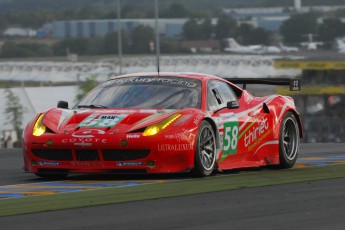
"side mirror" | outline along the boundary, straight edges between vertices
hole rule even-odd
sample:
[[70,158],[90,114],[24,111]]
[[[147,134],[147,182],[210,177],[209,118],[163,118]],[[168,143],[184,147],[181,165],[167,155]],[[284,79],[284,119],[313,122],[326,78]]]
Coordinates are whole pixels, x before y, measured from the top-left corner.
[[58,109],[59,108],[68,109],[68,102],[64,101],[58,101],[57,104]]
[[236,101],[231,101],[227,102],[227,108],[230,109],[235,109],[239,108],[239,103]]

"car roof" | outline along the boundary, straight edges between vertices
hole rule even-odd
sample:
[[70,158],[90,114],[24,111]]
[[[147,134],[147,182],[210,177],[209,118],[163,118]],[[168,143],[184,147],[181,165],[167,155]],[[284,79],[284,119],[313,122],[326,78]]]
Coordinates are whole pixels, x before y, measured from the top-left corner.
[[[125,74],[116,76],[112,76],[109,80],[121,78],[132,77],[155,76],[160,77],[158,76],[171,77],[180,77],[196,79],[203,81],[209,80],[211,79],[223,81],[229,83],[229,81],[228,81],[224,79],[223,78],[208,74],[192,72],[141,72],[137,72],[139,73]],[[236,95],[239,97],[242,95],[242,89],[236,85],[230,82],[231,85],[232,85]]]
[[133,77],[152,76],[156,76],[175,77],[184,77],[202,80],[211,79],[222,79],[222,78],[212,75],[202,73],[188,72],[159,72],[161,73],[153,72],[138,72],[140,73],[125,74],[123,75],[113,76],[109,79],[114,79],[128,77]]

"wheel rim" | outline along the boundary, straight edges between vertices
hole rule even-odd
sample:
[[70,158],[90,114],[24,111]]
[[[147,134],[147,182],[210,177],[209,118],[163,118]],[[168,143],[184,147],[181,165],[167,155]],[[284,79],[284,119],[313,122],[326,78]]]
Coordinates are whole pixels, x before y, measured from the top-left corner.
[[296,124],[294,120],[290,118],[289,118],[285,121],[284,125],[283,136],[283,143],[284,153],[289,160],[293,160],[296,156],[297,152],[298,140],[298,136],[297,131]]
[[204,169],[206,170],[210,170],[213,168],[215,161],[215,139],[214,134],[211,128],[207,126],[205,126],[201,131],[199,139],[199,151],[201,163]]

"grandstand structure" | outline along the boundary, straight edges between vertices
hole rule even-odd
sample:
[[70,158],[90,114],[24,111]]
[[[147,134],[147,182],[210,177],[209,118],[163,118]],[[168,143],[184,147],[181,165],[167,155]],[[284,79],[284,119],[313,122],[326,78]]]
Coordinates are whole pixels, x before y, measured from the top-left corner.
[[278,88],[277,93],[287,95],[294,97],[297,108],[301,115],[303,121],[305,133],[304,142],[345,142],[345,115],[344,111],[345,105],[345,55],[332,52],[328,54],[318,55],[314,53],[302,60],[287,60],[289,59],[276,60],[275,67],[279,69],[297,69],[302,71],[301,77],[302,81],[302,90],[299,92],[290,92],[283,88]]
[[[197,72],[211,74],[222,77],[263,77],[294,76],[299,75],[302,71],[287,69],[276,69],[274,66],[274,60],[281,57],[276,56],[240,55],[204,55],[200,56],[186,55],[177,55],[173,56],[162,56],[160,59],[160,71],[169,72]],[[0,62],[0,81],[22,82],[25,86],[25,82],[36,82],[54,85],[69,84],[74,84],[78,82],[90,77],[95,77],[97,81],[103,81],[114,75],[120,74],[120,62],[115,58],[91,62],[19,62]],[[157,70],[155,56],[136,56],[134,57],[126,57],[122,59],[122,73],[146,72],[154,72]]]

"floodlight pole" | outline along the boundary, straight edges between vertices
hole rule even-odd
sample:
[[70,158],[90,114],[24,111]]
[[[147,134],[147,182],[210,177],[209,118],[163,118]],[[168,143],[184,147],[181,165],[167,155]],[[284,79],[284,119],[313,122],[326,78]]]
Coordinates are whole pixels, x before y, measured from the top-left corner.
[[118,37],[118,50],[119,68],[119,74],[122,74],[122,34],[121,17],[120,0],[117,0],[117,21],[118,29],[117,27]]
[[159,60],[160,52],[160,44],[159,35],[158,20],[159,14],[158,10],[159,12],[158,5],[158,0],[155,0],[155,30],[156,40],[155,38],[156,42],[156,52],[157,70],[158,74],[160,71],[160,64]]

